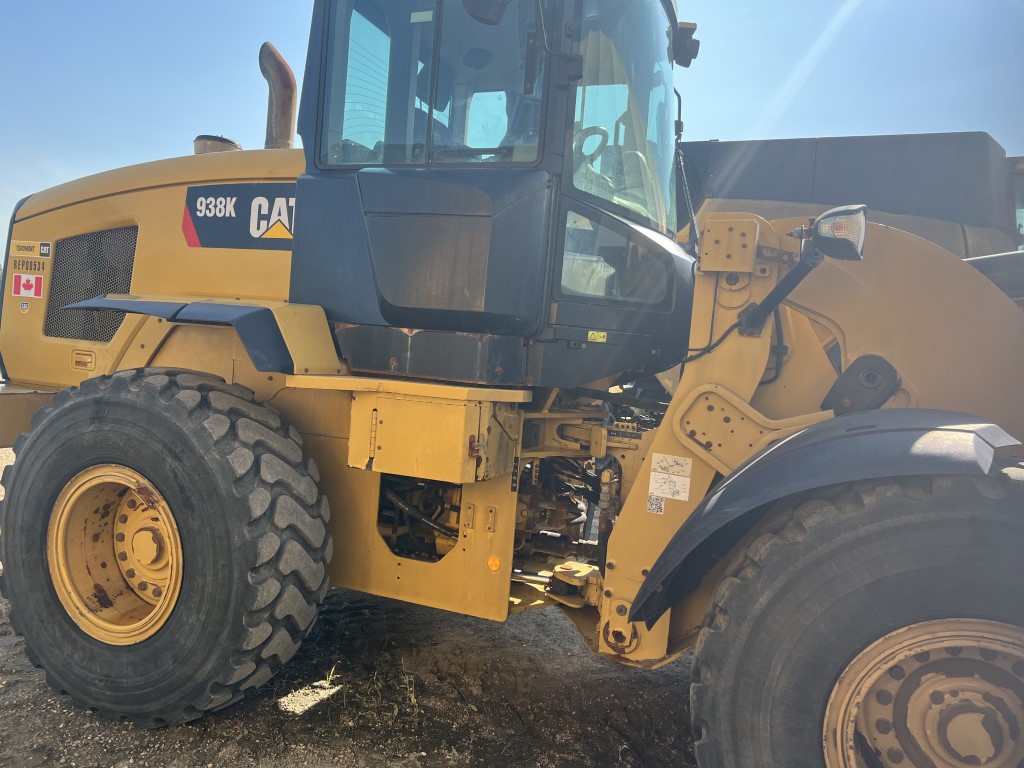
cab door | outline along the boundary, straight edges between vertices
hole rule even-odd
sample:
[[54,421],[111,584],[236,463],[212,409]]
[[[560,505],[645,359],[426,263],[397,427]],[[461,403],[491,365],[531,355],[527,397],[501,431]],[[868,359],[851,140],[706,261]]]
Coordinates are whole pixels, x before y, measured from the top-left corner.
[[[499,4],[430,0],[318,0],[299,122],[307,159],[307,172],[298,180],[296,236],[291,289],[291,300],[323,305],[332,322],[528,337],[543,323],[554,185],[544,165],[540,138],[546,71],[535,38],[535,0]],[[477,8],[498,8],[498,13],[472,13]]]

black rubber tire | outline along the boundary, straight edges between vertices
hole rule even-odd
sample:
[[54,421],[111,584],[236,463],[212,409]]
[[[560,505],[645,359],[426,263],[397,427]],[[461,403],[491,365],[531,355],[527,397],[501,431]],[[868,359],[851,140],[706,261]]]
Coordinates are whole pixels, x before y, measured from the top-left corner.
[[[2,474],[6,497],[0,505],[0,588],[11,603],[11,625],[25,640],[29,661],[44,669],[50,686],[70,695],[76,705],[147,728],[182,722],[238,701],[248,691],[266,682],[295,652],[312,627],[329,583],[325,567],[331,556],[327,502],[317,488],[318,474],[313,461],[304,457],[299,434],[285,424],[274,408],[254,402],[251,391],[209,376],[186,371],[146,369],[99,377],[57,394],[53,405],[34,416],[32,431],[17,440],[15,463]],[[103,463],[123,464],[141,473],[159,489],[173,512],[181,537],[184,565],[180,597],[166,623],[153,636],[134,646],[107,645],[82,632],[59,603],[47,568],[46,535],[51,508],[62,487],[79,471]]]
[[748,539],[718,587],[700,633],[693,664],[691,698],[695,752],[699,768],[824,768],[822,735],[826,703],[841,672],[864,648],[898,628],[929,620],[953,618],[989,619],[1024,628],[1024,589],[1021,585],[1021,553],[1024,549],[1024,471],[1016,467],[991,478],[947,477],[876,481],[833,488],[781,504]]

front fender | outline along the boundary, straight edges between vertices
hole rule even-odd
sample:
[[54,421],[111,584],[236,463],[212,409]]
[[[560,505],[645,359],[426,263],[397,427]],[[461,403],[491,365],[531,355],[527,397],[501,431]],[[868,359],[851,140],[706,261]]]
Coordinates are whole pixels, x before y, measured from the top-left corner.
[[665,611],[696,588],[709,570],[760,520],[770,503],[801,492],[859,480],[930,475],[986,475],[992,467],[997,450],[1021,444],[1002,429],[966,414],[927,409],[886,409],[853,414],[822,422],[777,442],[743,464],[708,494],[669,542],[640,588],[628,618],[652,626]]

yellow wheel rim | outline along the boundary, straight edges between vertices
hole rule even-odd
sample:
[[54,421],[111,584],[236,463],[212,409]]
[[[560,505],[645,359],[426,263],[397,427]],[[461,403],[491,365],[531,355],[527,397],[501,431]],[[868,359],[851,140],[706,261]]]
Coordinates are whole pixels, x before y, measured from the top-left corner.
[[825,755],[827,768],[888,768],[892,766],[924,768],[1020,768],[1024,762],[1024,629],[989,621],[957,619],[920,623],[889,634],[858,655],[838,679],[827,706],[824,728]]
[[47,540],[48,569],[56,592],[67,613],[84,632],[103,643],[122,646],[139,643],[153,636],[166,622],[178,600],[182,578],[182,549],[177,526],[167,502],[151,482],[134,470],[120,465],[99,465],[80,472],[62,489],[51,512]]

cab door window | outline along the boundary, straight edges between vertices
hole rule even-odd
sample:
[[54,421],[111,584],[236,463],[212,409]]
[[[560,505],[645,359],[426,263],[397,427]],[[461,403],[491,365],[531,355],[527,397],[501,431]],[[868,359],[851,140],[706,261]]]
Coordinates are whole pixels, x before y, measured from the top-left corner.
[[539,39],[535,0],[518,0],[497,5],[498,12],[482,15],[471,11],[481,4],[457,0],[342,0],[336,7],[331,25],[324,127],[319,160],[325,165],[352,165],[503,162],[530,163],[538,161],[545,59]]
[[345,106],[341,134],[349,142],[349,149],[362,148],[365,159],[370,159],[371,149],[383,144],[386,124],[388,78],[390,54],[390,37],[383,31],[371,23],[357,11],[352,12],[352,39],[348,54]]
[[338,3],[333,21],[328,60],[326,124],[322,140],[321,161],[330,165],[412,164],[424,162],[431,118],[428,102],[433,80],[436,0],[350,0]]
[[448,129],[431,137],[430,161],[434,163],[534,162],[538,159],[544,67],[544,55],[538,33],[535,0],[518,0],[497,6],[504,9],[485,20],[470,11],[477,3],[449,0],[444,5],[436,79],[432,108],[450,110]]

